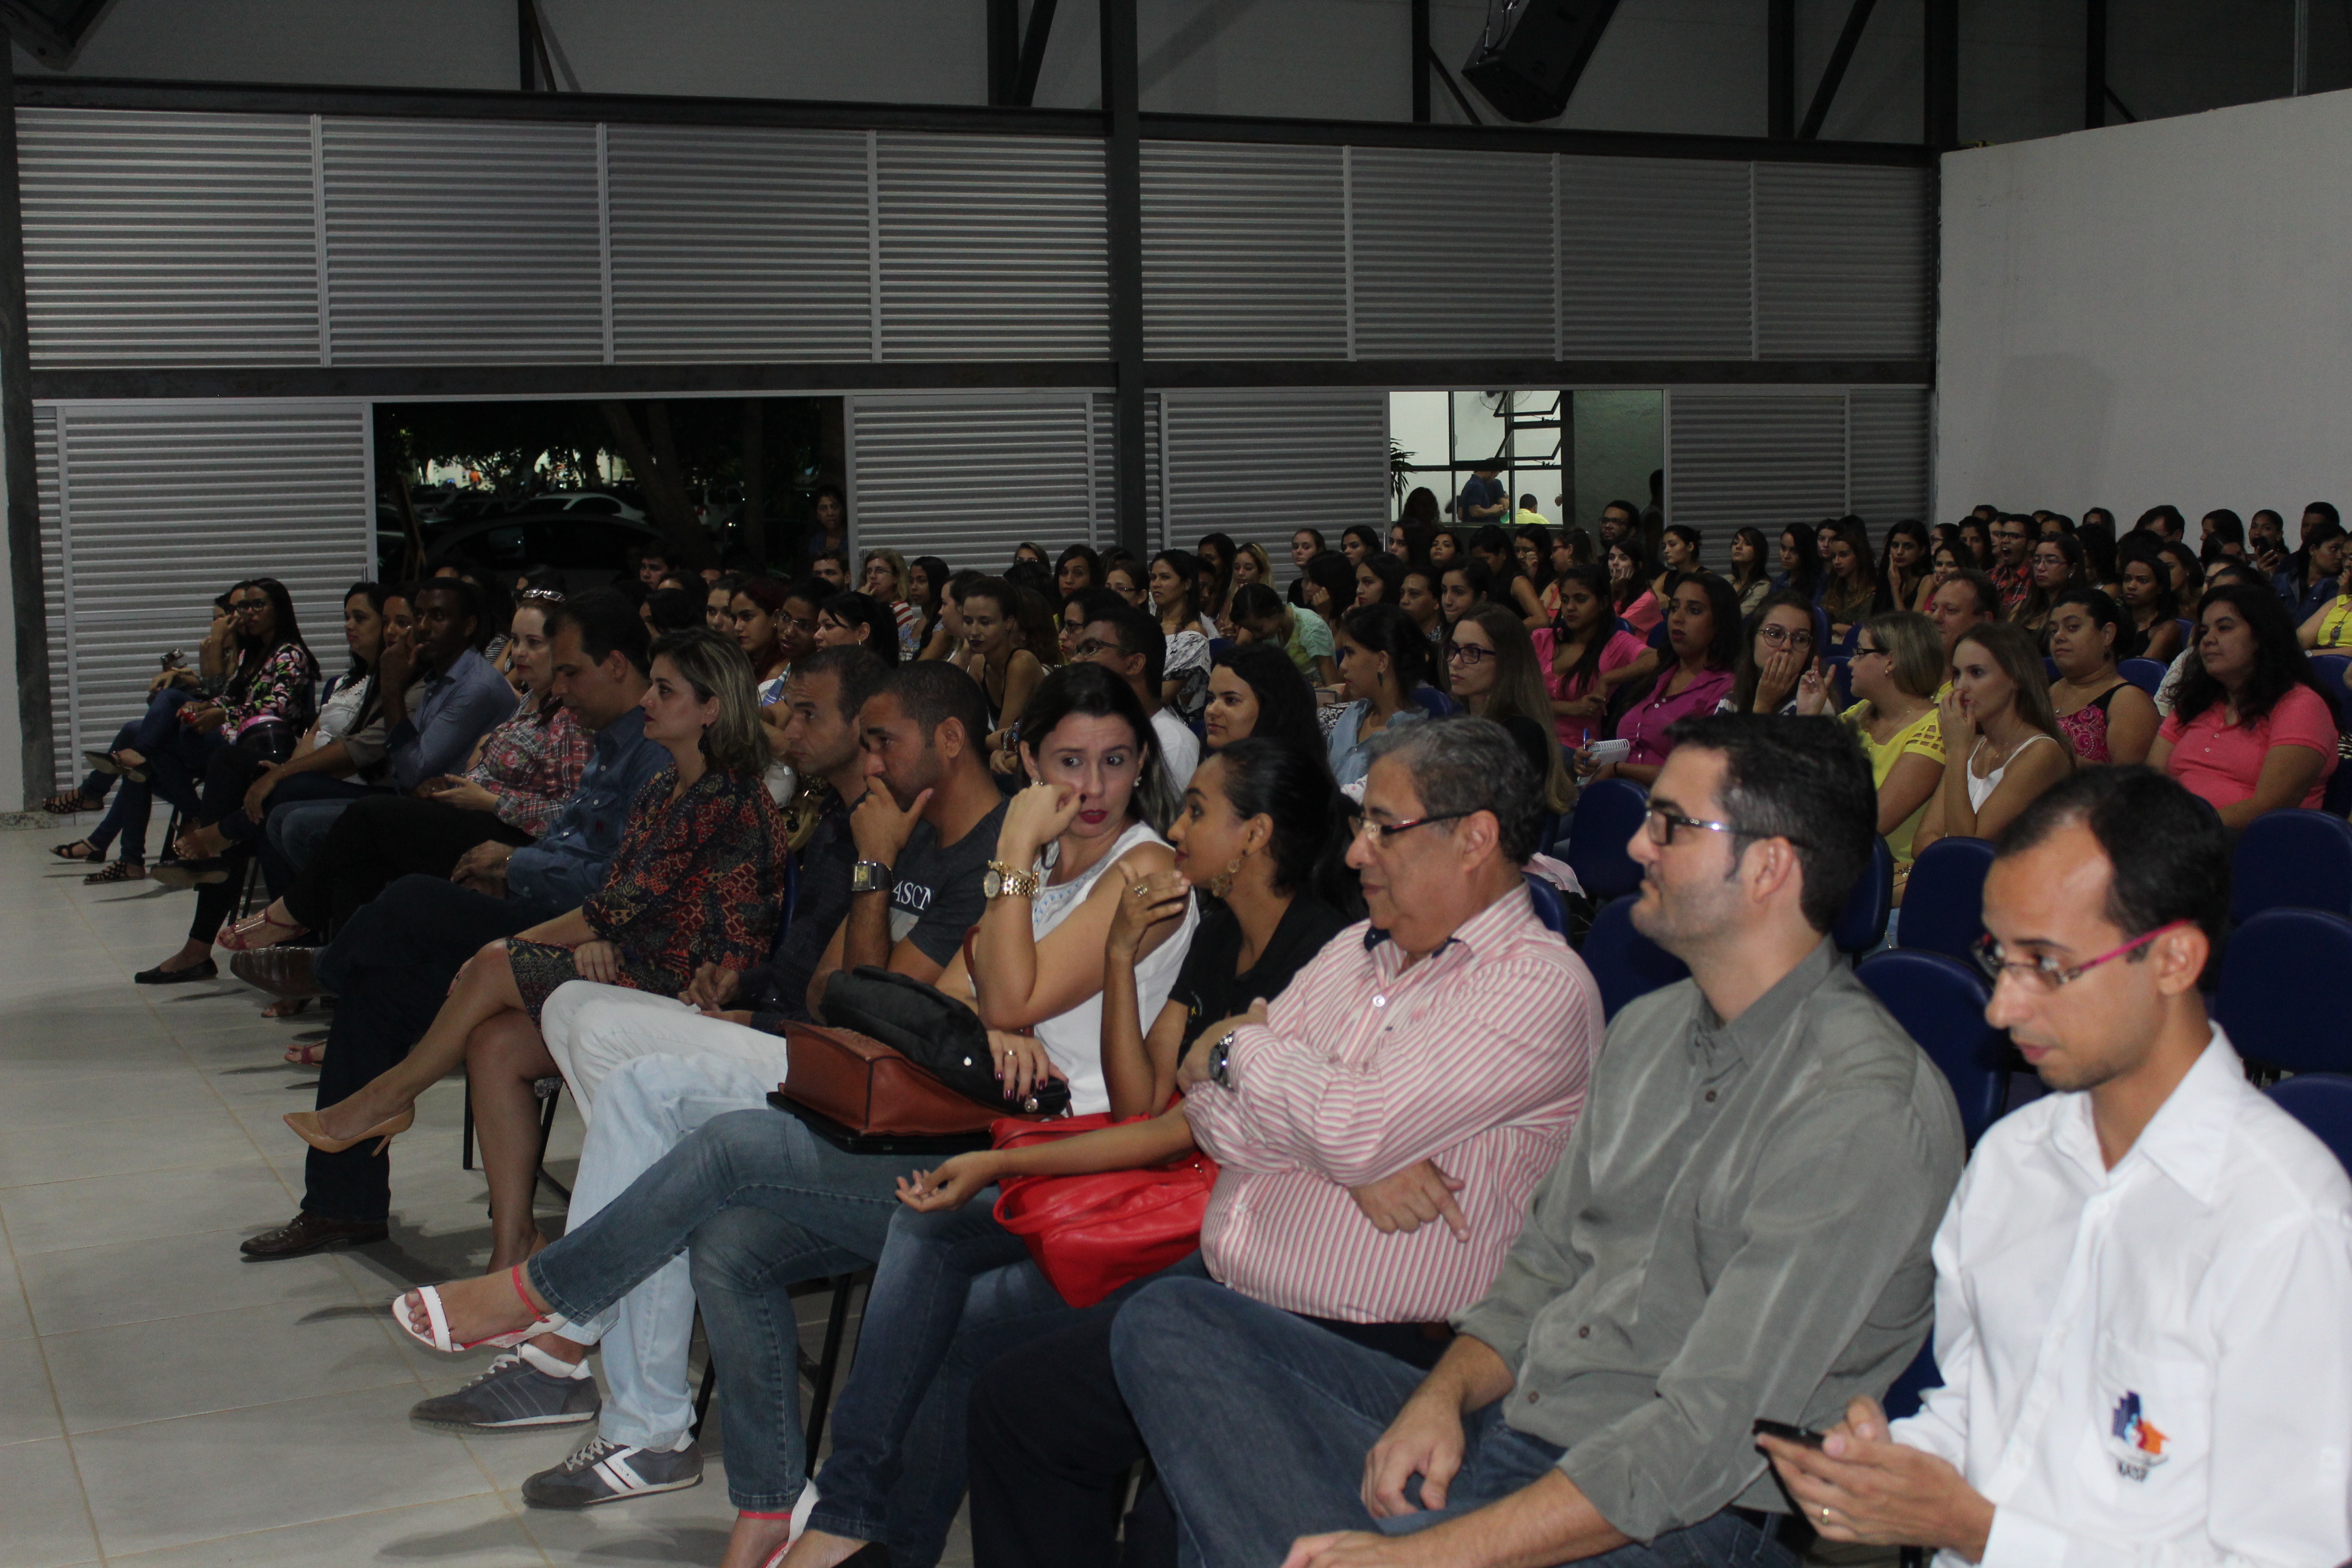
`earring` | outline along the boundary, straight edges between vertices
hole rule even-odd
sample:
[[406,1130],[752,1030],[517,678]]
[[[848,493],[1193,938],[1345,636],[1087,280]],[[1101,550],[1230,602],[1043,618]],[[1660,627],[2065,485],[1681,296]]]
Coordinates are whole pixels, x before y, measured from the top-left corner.
[[1245,854],[1234,858],[1228,867],[1210,879],[1205,885],[1206,890],[1213,897],[1222,900],[1226,898],[1246,858]]

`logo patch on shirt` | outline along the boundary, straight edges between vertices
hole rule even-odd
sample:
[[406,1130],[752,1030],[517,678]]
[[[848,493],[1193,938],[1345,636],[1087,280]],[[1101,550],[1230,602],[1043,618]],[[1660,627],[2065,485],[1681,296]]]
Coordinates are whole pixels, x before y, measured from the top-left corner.
[[2120,1475],[2128,1479],[2144,1481],[2152,1468],[2165,1462],[2168,1436],[2147,1419],[2138,1392],[2127,1390],[2118,1400],[2111,1416],[2112,1451]]

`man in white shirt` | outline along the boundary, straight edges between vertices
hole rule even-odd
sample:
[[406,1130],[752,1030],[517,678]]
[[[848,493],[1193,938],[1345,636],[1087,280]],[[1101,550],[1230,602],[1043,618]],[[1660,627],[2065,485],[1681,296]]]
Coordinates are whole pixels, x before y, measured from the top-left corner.
[[1162,767],[1173,798],[1181,799],[1199,762],[1200,742],[1188,725],[1162,703],[1166,640],[1153,618],[1128,605],[1112,590],[1097,588],[1075,596],[1085,619],[1070,655],[1075,660],[1097,662],[1129,683],[1153,725]]
[[2149,768],[2087,769],[2043,795],[2008,829],[1984,888],[1984,915],[2000,966],[1988,1011],[2053,1091],[1992,1126],[1966,1171],[1937,1237],[1936,1358],[1944,1381],[1913,1417],[1889,1424],[1874,1402],[1859,1398],[1818,1450],[1775,1437],[1759,1439],[1793,1499],[1827,1540],[1939,1548],[1939,1567],[2081,1564],[2339,1564],[2352,1555],[2352,1184],[2327,1148],[2248,1084],[2231,1044],[2209,1020],[2198,985],[2228,910],[2228,852],[2221,827],[2179,786]]

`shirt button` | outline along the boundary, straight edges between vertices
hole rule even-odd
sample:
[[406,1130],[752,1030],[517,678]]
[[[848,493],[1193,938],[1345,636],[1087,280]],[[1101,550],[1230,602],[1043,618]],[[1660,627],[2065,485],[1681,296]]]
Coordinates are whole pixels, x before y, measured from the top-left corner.
[[1538,1403],[1540,1395],[1538,1392],[1531,1391],[1526,1394],[1526,1402],[1530,1405]]
[[1373,999],[1373,1005],[1377,1007],[1381,1007],[1385,1005],[1386,999],[1384,995],[1376,995]]
[[1589,1339],[1591,1332],[1590,1325],[1580,1325],[1578,1331],[1578,1338],[1582,1339]]

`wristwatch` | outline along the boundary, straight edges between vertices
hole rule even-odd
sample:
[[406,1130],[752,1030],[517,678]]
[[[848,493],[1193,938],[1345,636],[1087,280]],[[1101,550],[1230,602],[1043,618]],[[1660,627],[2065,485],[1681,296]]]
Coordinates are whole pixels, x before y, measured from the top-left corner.
[[1042,884],[1036,875],[1003,861],[990,860],[982,884],[984,897],[990,900],[1005,895],[1033,900]]
[[1230,1030],[1213,1044],[1208,1064],[1208,1078],[1221,1088],[1232,1089],[1229,1074],[1230,1055],[1237,1037],[1237,1031]]
[[869,859],[859,859],[853,864],[851,885],[853,895],[892,890],[892,868],[886,864]]

